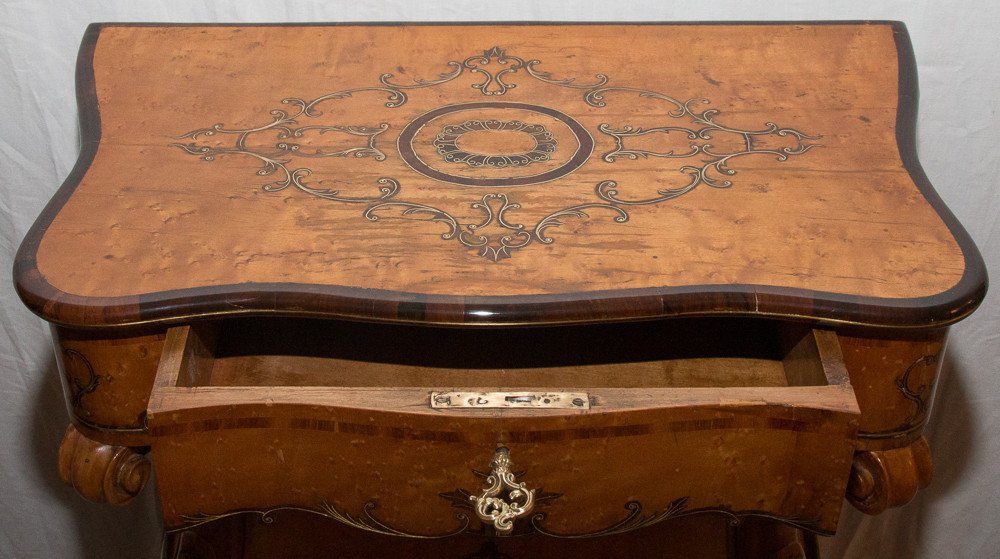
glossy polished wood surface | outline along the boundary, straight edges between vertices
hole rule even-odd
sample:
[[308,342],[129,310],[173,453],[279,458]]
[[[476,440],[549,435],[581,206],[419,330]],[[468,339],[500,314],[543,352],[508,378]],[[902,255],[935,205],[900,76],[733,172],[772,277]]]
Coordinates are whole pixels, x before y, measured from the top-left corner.
[[[429,357],[448,360],[447,352],[400,340],[409,350],[409,367],[393,386],[380,386],[372,373],[388,359],[377,342],[361,348],[325,325],[291,321],[256,325],[240,320],[217,329],[178,327],[169,332],[147,416],[165,525],[177,529],[242,510],[263,511],[278,504],[306,510],[376,532],[424,537],[490,529],[471,513],[455,516],[479,491],[497,445],[508,446],[518,479],[539,492],[536,513],[518,522],[519,533],[539,533],[565,537],[608,535],[694,514],[721,514],[738,523],[745,518],[775,518],[816,533],[834,532],[851,466],[859,414],[835,334],[823,331],[779,330],[713,344],[718,365],[697,347],[679,350],[665,347],[642,351],[646,341],[658,339],[667,331],[633,325],[628,336],[633,356],[624,367],[615,352],[620,341],[596,336],[567,342],[611,363],[573,380],[552,367],[524,376],[519,369],[537,366],[546,358],[544,335],[536,335],[539,348],[506,346],[507,358],[483,366],[468,358],[464,371],[420,363]],[[587,394],[590,409],[434,409],[430,401],[432,390],[559,390],[567,385]],[[565,370],[579,367],[583,351],[564,354]],[[262,356],[270,357],[267,378],[255,372]],[[252,331],[280,332],[282,323],[287,334],[263,340]],[[660,369],[660,382],[649,382],[650,368]],[[310,366],[300,353],[304,347],[317,362]]]
[[[15,284],[26,304],[52,323],[72,425],[60,450],[62,478],[92,500],[124,503],[142,487],[153,459],[165,526],[177,532],[175,552],[197,554],[185,544],[218,528],[268,557],[274,543],[245,520],[288,513],[382,535],[356,544],[376,545],[381,536],[480,536],[518,535],[499,546],[515,551],[523,540],[570,554],[561,540],[638,531],[629,546],[650,537],[649,526],[726,528],[725,549],[799,557],[812,547],[801,533],[833,533],[844,498],[869,514],[903,504],[932,477],[931,455],[921,434],[933,398],[948,326],[974,310],[985,294],[986,278],[978,251],[927,182],[915,153],[916,84],[910,43],[901,23],[860,22],[684,25],[309,25],[287,26],[93,25],[86,34],[77,68],[83,143],[80,162],[27,237],[15,261]],[[572,393],[582,404],[562,408],[438,406],[438,392],[525,394]],[[508,515],[529,494],[534,497],[508,529],[477,508],[488,503]],[[484,487],[491,474],[505,489]]]
[[49,320],[75,326],[124,325],[218,315],[271,313],[450,324],[527,324],[733,313],[905,327],[948,324],[971,312],[982,298],[986,282],[978,252],[927,183],[914,154],[915,78],[906,30],[893,23],[860,24],[488,26],[410,25],[364,26],[94,26],[81,51],[79,79],[84,141],[80,164],[21,248],[15,278],[24,301]]
[[69,425],[60,446],[58,464],[60,477],[64,483],[76,489],[78,493],[93,502],[121,505],[128,503],[141,492],[149,478],[152,467],[147,457],[129,448],[105,444],[90,439],[80,433],[74,426]]

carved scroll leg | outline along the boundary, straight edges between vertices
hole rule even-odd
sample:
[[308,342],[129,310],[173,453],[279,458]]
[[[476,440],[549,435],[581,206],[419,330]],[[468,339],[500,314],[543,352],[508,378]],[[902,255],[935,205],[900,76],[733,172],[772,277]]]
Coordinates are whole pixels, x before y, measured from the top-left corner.
[[858,509],[867,514],[876,515],[888,508],[900,506],[910,501],[918,489],[929,486],[933,472],[933,465],[929,447],[925,438],[921,437],[910,445],[902,448],[882,451],[868,451],[856,453],[853,460],[851,475],[847,490],[848,500]]
[[64,436],[59,449],[59,471],[61,479],[76,490],[85,498],[94,502],[121,505],[128,502],[141,492],[149,477],[151,467],[148,459],[129,448],[109,445],[91,440],[80,433],[70,424]]

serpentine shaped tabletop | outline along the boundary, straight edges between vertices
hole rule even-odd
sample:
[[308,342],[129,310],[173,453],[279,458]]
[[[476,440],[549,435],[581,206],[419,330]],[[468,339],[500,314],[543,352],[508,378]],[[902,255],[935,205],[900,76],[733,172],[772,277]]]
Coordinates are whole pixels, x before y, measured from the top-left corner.
[[93,25],[84,39],[77,72],[83,139],[79,163],[29,234],[15,263],[15,281],[24,302],[49,321],[76,327],[121,327],[224,315],[271,314],[437,324],[515,325],[593,322],[694,315],[774,316],[877,327],[937,327],[963,318],[982,301],[987,283],[980,255],[921,171],[915,152],[916,77],[908,36],[900,23],[861,23],[544,25],[323,25],[253,26]]

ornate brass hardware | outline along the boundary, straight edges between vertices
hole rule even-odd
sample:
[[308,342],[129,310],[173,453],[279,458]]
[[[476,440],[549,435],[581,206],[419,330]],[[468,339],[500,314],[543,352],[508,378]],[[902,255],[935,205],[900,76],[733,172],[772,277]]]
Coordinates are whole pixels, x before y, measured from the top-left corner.
[[[482,492],[480,496],[470,495],[469,500],[473,502],[476,514],[484,523],[492,524],[498,536],[511,534],[516,519],[530,514],[535,504],[535,489],[528,490],[524,483],[518,483],[512,470],[509,455],[509,448],[499,446],[491,462],[491,472],[486,480],[487,486]],[[500,496],[506,491],[506,498]]]
[[513,408],[586,409],[590,409],[590,401],[588,393],[550,392],[432,392],[430,399],[431,407],[437,409],[468,408]]

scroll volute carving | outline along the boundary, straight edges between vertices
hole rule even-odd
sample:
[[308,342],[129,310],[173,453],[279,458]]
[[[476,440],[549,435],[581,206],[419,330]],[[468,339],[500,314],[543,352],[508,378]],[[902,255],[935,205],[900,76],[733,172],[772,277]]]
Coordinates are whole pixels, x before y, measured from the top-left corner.
[[141,492],[149,478],[151,466],[147,458],[126,447],[109,445],[92,440],[84,436],[71,425],[66,431],[59,450],[59,471],[61,479],[85,498],[93,502],[120,505],[126,504]]
[[926,487],[930,484],[933,473],[933,465],[929,447],[925,439],[921,437],[912,444],[902,448],[883,451],[856,452],[847,489],[847,498],[856,508],[867,514],[879,514],[888,508],[900,506],[910,501],[918,490]]

